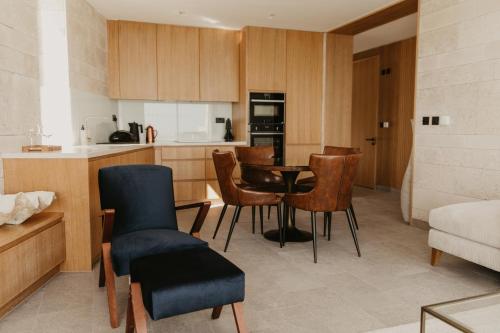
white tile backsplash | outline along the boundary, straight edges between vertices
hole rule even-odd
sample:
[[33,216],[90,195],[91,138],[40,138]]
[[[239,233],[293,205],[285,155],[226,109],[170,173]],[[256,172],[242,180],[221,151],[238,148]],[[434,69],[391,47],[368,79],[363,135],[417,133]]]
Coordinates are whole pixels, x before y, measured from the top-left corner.
[[144,128],[151,124],[158,132],[157,141],[193,141],[200,142],[209,141],[211,142],[222,141],[225,133],[225,125],[221,123],[216,123],[216,118],[231,119],[232,113],[232,103],[183,102],[157,102],[135,101],[119,101],[119,120],[120,128],[128,130],[128,122],[135,121],[144,125]]

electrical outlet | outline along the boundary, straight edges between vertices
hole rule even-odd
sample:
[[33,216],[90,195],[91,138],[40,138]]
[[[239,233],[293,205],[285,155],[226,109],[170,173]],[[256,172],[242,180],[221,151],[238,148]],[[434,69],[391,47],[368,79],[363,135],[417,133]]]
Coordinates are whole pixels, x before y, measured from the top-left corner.
[[439,116],[433,116],[432,119],[432,125],[439,125]]
[[429,125],[430,123],[430,117],[428,116],[424,116],[422,119],[422,125]]
[[216,123],[225,123],[225,119],[221,117],[216,117],[215,120]]

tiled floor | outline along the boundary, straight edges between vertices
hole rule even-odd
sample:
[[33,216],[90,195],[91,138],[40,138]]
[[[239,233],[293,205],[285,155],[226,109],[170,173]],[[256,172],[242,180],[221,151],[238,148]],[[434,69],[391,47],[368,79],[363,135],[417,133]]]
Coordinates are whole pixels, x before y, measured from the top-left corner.
[[[398,197],[395,193],[376,192],[357,189],[354,201],[360,227],[359,235],[362,257],[358,259],[344,214],[335,214],[333,239],[329,242],[321,237],[319,244],[319,263],[313,264],[312,243],[290,243],[282,249],[275,243],[267,241],[259,234],[251,234],[250,209],[244,209],[226,256],[246,272],[246,289],[245,314],[250,331],[255,333],[316,332],[363,332],[418,321],[420,305],[493,291],[500,288],[500,274],[448,255],[443,256],[441,266],[434,268],[429,265],[429,250],[426,245],[427,231],[403,224],[400,215]],[[128,279],[123,277],[118,280],[121,327],[113,331],[108,324],[105,288],[97,288],[97,272],[89,273],[65,273],[58,276],[0,321],[0,332],[123,332]],[[225,307],[220,319],[212,322],[209,310],[149,323],[150,332],[236,332],[230,308]],[[203,239],[210,239],[221,208],[211,210],[202,233]],[[228,215],[218,238],[209,245],[214,249],[222,251],[229,223]],[[308,213],[300,212],[297,219],[301,228],[310,229]],[[193,214],[179,215],[184,231],[190,225]],[[265,229],[275,228],[274,213],[272,220],[266,222]],[[317,226],[322,231],[322,222]]]

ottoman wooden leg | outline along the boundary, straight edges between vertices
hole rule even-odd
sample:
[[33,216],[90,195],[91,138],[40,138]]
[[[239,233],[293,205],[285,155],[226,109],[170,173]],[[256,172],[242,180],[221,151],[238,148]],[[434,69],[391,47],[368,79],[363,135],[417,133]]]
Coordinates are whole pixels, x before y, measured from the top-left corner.
[[218,307],[214,307],[212,313],[212,317],[210,318],[214,319],[218,319],[220,316],[223,306],[216,306]]
[[132,283],[130,289],[130,294],[132,307],[133,319],[134,325],[137,333],[147,333],[147,321],[143,302],[141,288],[139,283]]
[[128,304],[127,308],[126,327],[126,333],[134,333],[135,326],[133,314],[132,300],[131,293],[129,290]]
[[431,258],[431,264],[432,266],[436,266],[438,263],[441,256],[443,252],[440,250],[433,248],[432,247]]
[[240,302],[239,303],[235,303],[231,304],[236,324],[238,333],[248,333],[244,319],[243,310],[243,304],[244,303]]

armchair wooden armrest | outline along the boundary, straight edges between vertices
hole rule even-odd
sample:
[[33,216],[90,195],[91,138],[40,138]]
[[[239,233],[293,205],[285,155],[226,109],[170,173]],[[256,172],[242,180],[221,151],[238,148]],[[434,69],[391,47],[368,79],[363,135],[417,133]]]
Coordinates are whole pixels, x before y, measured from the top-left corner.
[[202,202],[193,203],[179,206],[175,206],[176,210],[182,210],[194,208],[199,208],[198,212],[195,219],[190,231],[189,234],[197,238],[200,238],[200,231],[203,224],[207,215],[211,205],[211,201],[206,201]]
[[106,251],[110,252],[110,245],[111,241],[113,224],[114,224],[115,210],[113,209],[104,209],[101,214],[102,220],[102,249],[100,265],[99,286],[104,288],[105,282],[104,256]]

